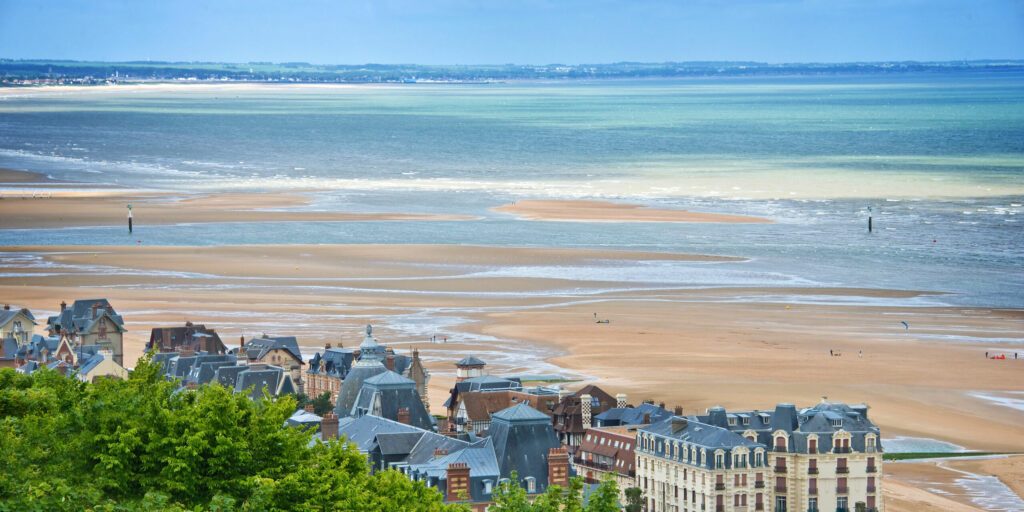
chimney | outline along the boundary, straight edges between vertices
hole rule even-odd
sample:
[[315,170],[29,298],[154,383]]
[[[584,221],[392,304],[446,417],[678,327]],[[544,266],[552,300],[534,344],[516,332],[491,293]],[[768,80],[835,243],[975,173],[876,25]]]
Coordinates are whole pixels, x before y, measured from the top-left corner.
[[63,312],[65,311],[67,306],[66,302],[62,301],[60,304],[60,311]]
[[580,397],[581,405],[582,427],[585,429],[592,427],[592,398],[590,394],[585,394]]
[[622,393],[616,394],[616,408],[627,408],[627,395]]
[[678,405],[677,404],[674,408],[674,415],[678,416],[682,416],[683,414],[683,407]]
[[645,413],[643,417],[643,424],[647,425],[650,424],[650,415],[649,413]]
[[385,367],[391,371],[395,371],[395,357],[394,353],[389,351],[385,359]]
[[313,413],[315,412],[315,408],[313,404],[306,404],[304,408],[305,411],[309,413]]
[[336,414],[332,411],[325,413],[322,419],[320,428],[322,440],[328,440],[337,438],[339,431],[339,420]]
[[434,457],[435,459],[440,458],[447,455],[449,453],[447,449],[439,448],[435,448],[434,453]]
[[9,311],[11,309],[9,304],[5,304],[3,309],[6,311]]
[[97,312],[100,306],[100,302],[95,302],[97,303],[93,303],[91,308],[92,312],[92,317],[94,320],[97,316]]
[[560,388],[558,391],[558,401],[561,402],[563,401],[572,394],[570,391],[564,388]]
[[458,463],[452,463],[448,465],[446,478],[447,482],[445,501],[452,502],[460,501],[470,499],[469,486],[470,469],[468,465],[462,461]]
[[567,450],[563,447],[551,448],[548,455],[548,486],[557,485],[566,490],[569,485],[569,458]]
[[399,408],[397,412],[397,422],[408,425],[410,424],[410,412],[409,408]]
[[329,342],[325,344],[325,350],[328,350],[332,348],[332,344]]
[[666,403],[664,402],[660,402],[658,407],[664,410],[666,406]]

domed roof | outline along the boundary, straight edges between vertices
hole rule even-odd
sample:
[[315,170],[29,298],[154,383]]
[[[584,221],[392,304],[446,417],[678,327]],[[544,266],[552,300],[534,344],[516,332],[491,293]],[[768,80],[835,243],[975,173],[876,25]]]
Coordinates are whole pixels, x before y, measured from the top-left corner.
[[455,364],[459,367],[470,366],[485,366],[486,364],[485,362],[479,359],[474,356],[469,356],[462,359]]
[[350,416],[352,408],[365,381],[375,376],[388,371],[387,369],[378,359],[361,359],[355,364],[354,364],[342,383],[335,409],[336,413],[340,418]]

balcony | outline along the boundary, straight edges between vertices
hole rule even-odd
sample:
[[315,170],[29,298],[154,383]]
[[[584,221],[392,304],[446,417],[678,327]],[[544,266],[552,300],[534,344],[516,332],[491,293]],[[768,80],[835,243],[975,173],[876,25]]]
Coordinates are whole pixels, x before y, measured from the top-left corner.
[[763,481],[757,481],[754,483],[754,487],[758,489],[761,489],[765,487],[765,482]]
[[867,488],[867,492],[870,493],[875,493],[876,491],[876,486],[870,485]]
[[715,486],[715,490],[718,491],[724,491],[725,489],[725,484],[723,483],[716,483]]
[[844,494],[848,494],[849,491],[848,487],[837,487],[836,492],[841,495]]
[[724,505],[716,505],[715,511],[718,512],[724,512],[725,510],[725,509]]
[[763,511],[764,509],[764,507],[762,503],[757,503],[754,510],[757,511]]
[[818,494],[818,491],[816,487],[812,487],[814,488],[809,488],[808,493],[809,495],[814,496]]
[[847,454],[851,453],[851,448],[849,447],[836,447],[833,449],[833,453],[840,454]]
[[816,475],[819,472],[817,467],[809,467],[808,470],[808,474],[812,475]]
[[783,465],[777,465],[773,468],[775,472],[783,472],[781,473],[787,472],[787,466]]
[[845,466],[838,466],[836,469],[836,473],[839,474],[848,474],[849,472],[849,467]]
[[573,462],[575,466],[583,467],[603,471],[614,471],[615,469],[612,464],[604,463],[600,462],[591,460],[589,461],[579,457],[574,457]]
[[866,472],[871,473],[876,473],[877,471],[877,467],[872,465],[871,466],[867,466]]
[[787,493],[787,487],[785,486],[776,485],[774,489],[776,493]]

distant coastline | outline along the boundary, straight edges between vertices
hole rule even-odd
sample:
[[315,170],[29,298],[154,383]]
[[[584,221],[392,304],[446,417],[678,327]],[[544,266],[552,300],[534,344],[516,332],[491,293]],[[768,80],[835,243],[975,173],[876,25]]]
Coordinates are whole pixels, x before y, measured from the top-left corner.
[[430,83],[475,84],[512,81],[727,77],[818,76],[947,72],[991,72],[1024,71],[1024,61],[1012,59],[932,62],[901,61],[885,62],[811,63],[718,62],[714,61],[649,63],[625,62],[601,64],[569,64],[435,65],[389,64],[332,65],[297,62],[255,62],[243,63],[134,61],[120,62],[0,59],[0,86],[127,83],[180,81],[219,82],[325,83]]

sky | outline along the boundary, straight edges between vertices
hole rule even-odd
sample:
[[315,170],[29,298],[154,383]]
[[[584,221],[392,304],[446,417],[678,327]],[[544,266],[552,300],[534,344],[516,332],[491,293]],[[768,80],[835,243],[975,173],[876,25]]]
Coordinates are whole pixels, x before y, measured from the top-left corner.
[[243,62],[260,61],[332,64],[395,63],[436,64],[522,64],[693,61],[830,62],[914,60],[1024,59],[1024,0],[377,0],[165,0],[0,0],[0,58],[100,60],[110,61],[143,60]]

